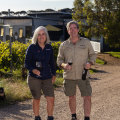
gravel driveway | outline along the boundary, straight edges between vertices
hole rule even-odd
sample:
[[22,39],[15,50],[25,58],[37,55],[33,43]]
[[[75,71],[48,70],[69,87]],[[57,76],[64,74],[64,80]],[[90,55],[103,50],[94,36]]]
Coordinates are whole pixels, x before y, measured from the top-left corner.
[[[91,83],[93,90],[92,105],[91,120],[120,120],[120,66],[116,66],[104,65],[98,65],[94,66],[98,71],[98,72],[92,75],[91,78]],[[3,108],[0,108],[0,120],[33,120],[32,105],[32,100],[28,100],[28,101],[21,102],[17,104],[8,106]],[[55,91],[55,97],[56,97],[54,114],[55,120],[69,120],[71,119],[70,114],[68,103],[68,98],[64,95],[63,90],[63,88],[57,88]],[[83,120],[83,110],[82,105],[83,107],[83,101],[79,93],[79,90],[77,90],[77,108],[78,120]],[[41,108],[40,112],[41,114],[42,120],[46,120],[47,116],[46,109],[46,104],[45,99],[46,98],[42,97],[41,102]]]

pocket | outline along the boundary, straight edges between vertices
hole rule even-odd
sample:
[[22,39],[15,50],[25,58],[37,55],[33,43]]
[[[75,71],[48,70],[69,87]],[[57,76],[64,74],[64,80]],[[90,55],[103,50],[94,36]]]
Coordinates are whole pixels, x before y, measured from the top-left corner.
[[81,49],[85,49],[87,47],[84,45],[80,45],[79,48]]
[[90,80],[88,78],[85,80],[86,84],[86,85],[90,85]]
[[49,56],[51,53],[51,51],[50,50],[46,50],[46,54]]
[[86,46],[84,45],[82,45],[78,47],[77,51],[77,55],[81,57],[79,57],[77,58],[81,61],[86,61],[86,60],[88,57],[88,51]]
[[73,57],[73,48],[69,47],[68,47],[64,50],[65,60],[67,63],[68,61],[68,59]]
[[71,71],[64,71],[63,76],[64,79],[73,79],[73,75],[74,77],[73,73],[75,72]]
[[30,80],[35,79],[29,75],[28,75],[27,79]]
[[31,76],[29,74],[27,77],[27,84],[28,84],[31,78]]
[[66,86],[68,82],[69,81],[65,80],[63,82],[63,86],[66,87]]
[[33,76],[28,75],[27,79],[27,83],[29,83],[31,81],[35,80],[37,78],[31,77]]

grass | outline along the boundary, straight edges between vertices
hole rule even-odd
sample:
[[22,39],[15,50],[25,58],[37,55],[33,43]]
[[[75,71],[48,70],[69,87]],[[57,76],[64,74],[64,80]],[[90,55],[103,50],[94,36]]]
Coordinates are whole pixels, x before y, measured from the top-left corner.
[[104,52],[107,53],[114,57],[119,58],[120,58],[120,52]]
[[18,101],[23,101],[27,99],[30,99],[32,97],[27,84],[25,81],[18,80],[16,81],[10,78],[11,79],[3,79],[2,82],[2,87],[4,87],[6,98],[6,100],[4,104],[2,105],[10,104],[14,103]]
[[12,103],[17,101],[21,101],[31,98],[31,96],[27,83],[24,81],[19,80],[15,81],[11,79],[5,79],[4,82],[4,86],[3,86],[5,90],[6,98],[8,103]]
[[102,60],[97,58],[96,61],[96,63],[103,65],[105,64],[105,61]]
[[7,76],[11,73],[6,73],[8,74],[6,77],[6,75],[2,70],[1,74],[2,72],[2,77],[0,81],[1,85],[0,83],[0,87],[4,87],[6,98],[5,102],[0,102],[0,106],[9,105],[7,104],[12,104],[18,101],[24,101],[24,100],[32,98],[29,88],[27,84],[26,80],[22,80],[21,76],[20,72],[21,74],[20,70],[15,70],[17,71],[13,71],[13,75],[11,76]]

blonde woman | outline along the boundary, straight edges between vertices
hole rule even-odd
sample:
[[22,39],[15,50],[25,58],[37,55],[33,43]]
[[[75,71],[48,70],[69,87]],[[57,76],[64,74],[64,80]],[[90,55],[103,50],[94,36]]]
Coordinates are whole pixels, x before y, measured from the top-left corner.
[[28,80],[28,84],[33,97],[33,110],[35,117],[35,119],[33,120],[41,120],[41,118],[39,114],[39,106],[40,104],[41,90],[46,98],[47,102],[47,110],[48,116],[47,120],[51,120],[55,119],[53,117],[54,99],[54,91],[53,84],[55,81],[56,72],[55,68],[53,52],[52,46],[49,43],[50,41],[48,33],[46,28],[42,26],[39,26],[35,31],[32,39],[32,43],[28,48],[26,52],[25,65],[26,67],[29,71]]

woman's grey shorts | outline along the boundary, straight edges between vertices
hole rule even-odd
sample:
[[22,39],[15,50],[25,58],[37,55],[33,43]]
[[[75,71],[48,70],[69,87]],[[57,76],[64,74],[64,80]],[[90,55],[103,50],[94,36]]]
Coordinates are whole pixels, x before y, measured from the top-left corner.
[[54,97],[54,88],[52,83],[52,79],[41,80],[30,76],[29,75],[27,79],[30,90],[34,99],[40,99],[40,98],[42,94],[42,91],[45,96]]

